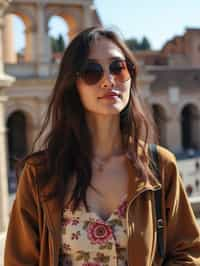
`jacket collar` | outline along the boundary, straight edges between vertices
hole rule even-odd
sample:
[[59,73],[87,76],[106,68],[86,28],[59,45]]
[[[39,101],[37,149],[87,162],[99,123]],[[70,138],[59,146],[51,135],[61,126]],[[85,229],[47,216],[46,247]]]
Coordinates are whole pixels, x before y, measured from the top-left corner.
[[128,152],[127,157],[127,166],[129,178],[128,187],[128,201],[132,200],[132,199],[137,197],[138,195],[144,191],[148,190],[152,190],[153,191],[161,189],[161,184],[157,178],[156,176],[150,176],[142,178],[143,177],[138,176],[134,168],[134,158]]

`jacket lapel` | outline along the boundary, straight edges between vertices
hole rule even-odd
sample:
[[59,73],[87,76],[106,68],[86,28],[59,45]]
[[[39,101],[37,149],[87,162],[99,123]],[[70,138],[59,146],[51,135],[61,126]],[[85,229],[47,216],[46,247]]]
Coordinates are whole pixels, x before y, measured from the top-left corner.
[[44,212],[46,219],[47,227],[48,225],[49,230],[55,234],[57,234],[57,232],[60,232],[61,226],[61,218],[63,207],[64,192],[56,193],[51,195],[50,192],[55,191],[55,187],[58,187],[58,191],[60,191],[59,187],[58,177],[53,175],[50,179],[49,183],[40,191],[41,200]]
[[[156,228],[155,217],[153,214],[155,213],[154,204],[154,193],[147,193],[144,197],[140,197],[143,192],[148,191],[153,191],[161,189],[161,184],[158,179],[154,176],[148,176],[144,178],[138,176],[134,168],[134,160],[133,156],[129,153],[127,157],[127,166],[129,178],[128,189],[128,200],[127,217],[128,243],[128,257],[129,265],[152,265],[152,255],[156,249],[156,239],[155,234]],[[149,204],[150,201],[153,204]],[[145,200],[148,198],[150,200]]]
[[130,201],[138,195],[143,191],[148,190],[156,190],[161,189],[161,184],[158,179],[154,176],[150,176],[142,178],[143,177],[138,176],[134,167],[134,159],[131,153],[129,152],[127,155],[127,161],[126,159],[128,172],[129,177],[128,186],[128,202]]

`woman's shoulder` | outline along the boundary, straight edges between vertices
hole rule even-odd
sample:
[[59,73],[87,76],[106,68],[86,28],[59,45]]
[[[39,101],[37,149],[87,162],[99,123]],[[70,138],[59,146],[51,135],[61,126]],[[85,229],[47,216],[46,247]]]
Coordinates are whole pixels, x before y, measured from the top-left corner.
[[18,185],[22,188],[27,186],[27,184],[38,184],[47,176],[48,172],[47,156],[46,151],[39,151],[30,154],[25,157],[20,163],[20,164],[17,168],[17,181]]
[[163,146],[157,145],[157,149],[159,157],[159,159],[163,161],[163,163],[167,164],[170,163],[176,163],[176,159],[174,153],[168,149],[164,147]]
[[[175,163],[176,165],[176,159],[174,153],[168,149],[164,147],[157,144],[153,144],[156,145],[156,149],[158,154],[159,161],[163,161],[161,162],[167,164],[170,163]],[[139,153],[142,154],[142,150],[145,149],[148,155],[149,154],[150,156],[150,146],[153,145],[149,143],[147,144],[146,144],[142,141],[140,141],[139,144]]]
[[177,161],[174,153],[166,148],[159,145],[157,145],[158,156],[159,160],[160,169],[161,171],[164,170],[165,174],[168,176],[172,176],[177,175],[175,176],[179,175],[179,169],[178,171]]
[[36,176],[43,175],[48,172],[47,168],[48,166],[47,155],[46,151],[42,150],[44,151],[40,151],[32,153],[28,155],[22,160],[21,160],[17,166],[16,172],[18,180],[23,176],[32,173],[32,175]]
[[165,184],[166,189],[169,191],[169,188],[173,186],[176,186],[182,182],[180,173],[174,153],[163,147],[158,145],[157,147],[159,158],[159,163],[161,176],[163,177],[163,181]]
[[[178,177],[179,180],[179,172],[175,155],[173,152],[166,148],[157,144],[156,143],[156,148],[158,156],[158,161],[154,163],[156,163],[158,167],[160,175],[160,176],[166,181],[164,182],[171,183],[173,179],[174,182]],[[152,155],[150,155],[150,145],[148,145],[149,152],[148,152],[151,159],[152,161]]]
[[24,162],[25,165],[29,165],[34,167],[38,167],[42,166],[41,167],[47,164],[47,152],[44,150],[40,151],[38,151],[30,154],[25,157]]

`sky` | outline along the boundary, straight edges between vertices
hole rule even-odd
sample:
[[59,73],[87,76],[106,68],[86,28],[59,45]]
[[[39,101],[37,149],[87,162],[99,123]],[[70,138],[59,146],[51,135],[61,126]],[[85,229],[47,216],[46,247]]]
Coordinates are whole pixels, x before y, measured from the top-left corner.
[[187,27],[191,27],[200,28],[200,0],[140,0],[138,1],[134,0],[95,0],[96,7],[104,26],[109,26],[116,25],[125,38],[135,37],[140,40],[144,36],[148,37],[153,49],[161,49],[165,42],[177,35],[182,35]]
[[[154,0],[94,0],[94,4],[104,26],[116,30],[124,39],[135,38],[141,40],[143,36],[146,36],[150,42],[152,49],[157,50],[161,49],[165,43],[176,35],[183,35],[187,27],[188,28],[200,28],[200,0],[166,0],[168,1]],[[62,19],[56,18],[52,18],[49,24],[50,30],[50,35],[57,37],[59,33],[61,33],[66,36],[67,26],[62,21]],[[24,29],[22,24],[19,20],[15,18],[14,29],[18,36],[15,40],[15,44],[16,50],[20,50],[24,45],[24,37],[22,33]]]

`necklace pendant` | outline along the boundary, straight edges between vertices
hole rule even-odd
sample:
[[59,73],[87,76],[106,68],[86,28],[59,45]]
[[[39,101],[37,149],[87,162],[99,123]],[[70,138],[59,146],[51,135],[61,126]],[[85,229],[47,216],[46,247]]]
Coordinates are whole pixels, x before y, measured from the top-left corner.
[[105,167],[106,161],[105,160],[95,159],[94,162],[94,166],[97,172],[101,172],[99,173],[103,172],[103,171]]
[[103,172],[104,168],[104,164],[101,164],[97,167],[99,168],[97,169],[99,172]]

